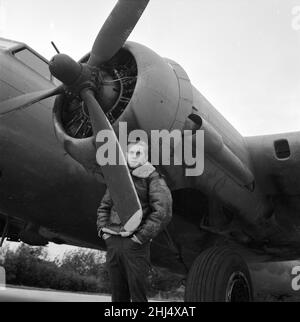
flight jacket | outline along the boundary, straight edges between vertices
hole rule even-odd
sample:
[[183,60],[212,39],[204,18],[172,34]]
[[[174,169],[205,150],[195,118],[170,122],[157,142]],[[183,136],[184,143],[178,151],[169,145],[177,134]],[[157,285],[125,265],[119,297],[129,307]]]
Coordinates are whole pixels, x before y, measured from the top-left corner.
[[[146,243],[154,238],[168,225],[172,218],[172,195],[164,179],[149,162],[146,164],[130,172],[143,210],[143,217],[140,225],[134,234],[142,244]],[[101,231],[104,227],[119,233],[122,231],[123,227],[120,219],[115,209],[108,189],[107,189],[99,207],[97,213],[97,227],[99,236]]]

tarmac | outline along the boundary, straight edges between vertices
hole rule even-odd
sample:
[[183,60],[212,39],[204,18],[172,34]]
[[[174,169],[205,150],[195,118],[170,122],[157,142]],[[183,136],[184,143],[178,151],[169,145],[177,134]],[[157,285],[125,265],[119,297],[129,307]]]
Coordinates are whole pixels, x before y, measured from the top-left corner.
[[6,289],[0,288],[0,302],[111,302],[111,296],[107,295],[95,295],[74,293],[64,292],[60,292],[48,290],[40,290],[25,288],[6,287]]

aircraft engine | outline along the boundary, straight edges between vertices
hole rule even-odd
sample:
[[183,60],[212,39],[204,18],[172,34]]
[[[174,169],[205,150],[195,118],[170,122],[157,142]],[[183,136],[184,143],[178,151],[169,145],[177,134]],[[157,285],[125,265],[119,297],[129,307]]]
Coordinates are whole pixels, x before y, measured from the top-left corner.
[[[137,43],[127,42],[125,46],[107,63],[102,66],[95,75],[96,92],[95,96],[118,136],[120,122],[126,122],[128,132],[138,129],[142,129],[148,134],[153,130],[165,130],[184,129],[185,121],[192,111],[192,86],[186,74],[179,65],[161,57],[151,50]],[[81,98],[68,93],[59,96],[56,101],[54,111],[54,123],[56,134],[67,152],[87,169],[93,172],[100,170],[96,163],[95,136],[93,132],[88,110]],[[85,63],[89,59],[88,55],[82,59],[81,63]]]

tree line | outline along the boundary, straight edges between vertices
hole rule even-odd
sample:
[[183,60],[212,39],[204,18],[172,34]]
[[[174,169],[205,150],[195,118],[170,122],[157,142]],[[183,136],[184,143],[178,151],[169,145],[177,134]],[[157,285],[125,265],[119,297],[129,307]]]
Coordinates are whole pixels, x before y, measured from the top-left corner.
[[[49,257],[48,249],[44,247],[31,247],[21,243],[16,249],[12,249],[6,246],[0,250],[0,265],[4,267],[6,271],[6,281],[7,285],[22,286],[72,292],[110,294],[110,284],[109,275],[106,266],[106,252],[83,249],[79,248],[65,253],[61,259],[50,260]],[[171,274],[165,270],[153,267],[149,275],[148,284],[148,295],[154,297],[159,294],[161,298],[167,298],[174,297],[179,300],[183,297],[182,287],[183,279],[179,276]]]

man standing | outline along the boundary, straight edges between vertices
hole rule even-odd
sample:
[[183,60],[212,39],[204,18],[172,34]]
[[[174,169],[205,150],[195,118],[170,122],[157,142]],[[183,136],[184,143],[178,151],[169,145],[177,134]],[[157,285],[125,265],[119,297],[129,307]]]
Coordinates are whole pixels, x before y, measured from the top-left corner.
[[[131,174],[143,211],[143,218],[140,225],[133,235],[126,237],[121,237],[122,225],[120,219],[115,210],[109,191],[107,190],[98,209],[97,227],[99,236],[104,239],[107,247],[107,261],[112,290],[112,302],[147,302],[146,289],[146,281],[151,266],[150,259],[150,246],[152,239],[156,237],[167,225],[171,221],[172,215],[172,200],[171,193],[164,179],[148,161],[148,148],[146,143],[140,141],[129,144],[127,154],[127,161]],[[111,234],[106,233],[102,230],[114,232]]]

